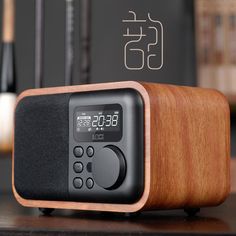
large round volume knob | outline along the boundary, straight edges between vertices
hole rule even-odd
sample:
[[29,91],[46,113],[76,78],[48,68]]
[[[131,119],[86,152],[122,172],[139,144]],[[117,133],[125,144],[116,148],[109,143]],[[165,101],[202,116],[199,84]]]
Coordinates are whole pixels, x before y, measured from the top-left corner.
[[108,190],[115,189],[119,187],[122,183],[125,177],[126,173],[126,164],[124,156],[120,149],[115,146],[111,145],[107,145],[109,146],[106,146],[97,153],[93,160],[92,167],[92,172],[95,182],[101,187]]

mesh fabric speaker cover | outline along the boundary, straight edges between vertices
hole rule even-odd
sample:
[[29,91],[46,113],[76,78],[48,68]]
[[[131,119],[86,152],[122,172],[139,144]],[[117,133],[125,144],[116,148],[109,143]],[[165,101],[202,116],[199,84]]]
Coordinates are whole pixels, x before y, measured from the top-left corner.
[[18,193],[23,197],[29,199],[43,199],[48,200],[53,199],[64,200],[68,198],[68,147],[69,125],[68,121],[69,103],[70,94],[60,94],[56,95],[36,96],[27,97],[20,101],[16,109],[15,120],[15,145],[14,164],[15,186]]

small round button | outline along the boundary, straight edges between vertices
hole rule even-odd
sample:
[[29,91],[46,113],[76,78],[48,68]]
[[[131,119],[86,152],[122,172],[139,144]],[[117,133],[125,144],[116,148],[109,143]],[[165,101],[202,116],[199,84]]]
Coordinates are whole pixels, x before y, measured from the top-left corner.
[[83,148],[80,146],[78,146],[74,148],[73,152],[76,158],[77,157],[82,157],[84,152]]
[[73,180],[73,184],[75,188],[80,189],[83,185],[83,180],[80,178],[76,178]]
[[89,146],[86,151],[88,156],[88,157],[92,157],[94,155],[94,151],[93,147]]
[[75,162],[73,166],[74,171],[77,173],[81,173],[83,170],[83,164],[80,162]]
[[93,179],[92,178],[88,178],[86,182],[86,184],[87,188],[91,189],[93,187],[94,183]]

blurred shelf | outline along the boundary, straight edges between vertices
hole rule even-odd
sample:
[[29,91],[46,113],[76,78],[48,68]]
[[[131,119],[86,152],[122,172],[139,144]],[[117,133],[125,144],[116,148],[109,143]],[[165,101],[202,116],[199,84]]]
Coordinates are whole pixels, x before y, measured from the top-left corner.
[[0,157],[1,159],[6,158],[11,158],[11,154],[12,156],[11,152],[5,153],[1,153],[0,151]]
[[232,158],[231,161],[231,192],[232,192],[236,193],[236,157],[234,158]]
[[231,106],[236,107],[236,94],[230,94],[226,95],[227,98]]

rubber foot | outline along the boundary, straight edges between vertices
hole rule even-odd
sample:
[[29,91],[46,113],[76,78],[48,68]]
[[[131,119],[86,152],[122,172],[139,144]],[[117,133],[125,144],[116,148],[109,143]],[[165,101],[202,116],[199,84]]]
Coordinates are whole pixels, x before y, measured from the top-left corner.
[[51,213],[55,210],[52,208],[39,208],[39,211],[44,215],[51,215]]
[[196,214],[200,212],[200,208],[185,208],[184,210],[186,214],[190,217],[192,217],[196,216]]

